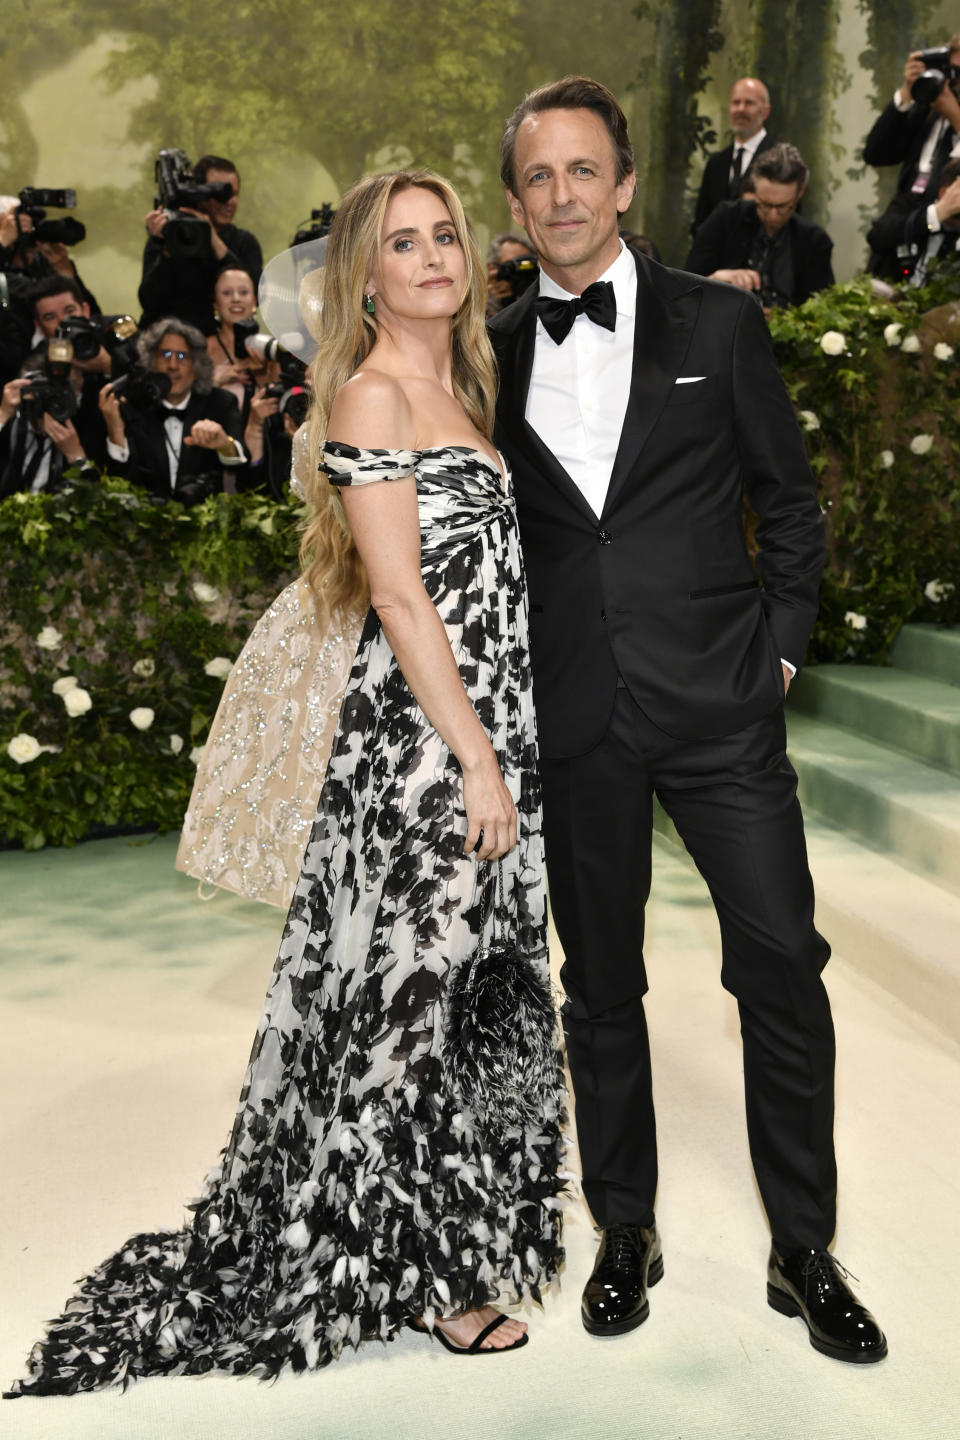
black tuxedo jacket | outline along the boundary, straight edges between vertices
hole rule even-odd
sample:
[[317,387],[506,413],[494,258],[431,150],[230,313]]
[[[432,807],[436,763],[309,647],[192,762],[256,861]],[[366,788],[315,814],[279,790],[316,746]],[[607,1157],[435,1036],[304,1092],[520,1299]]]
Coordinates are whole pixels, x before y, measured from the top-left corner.
[[[917,174],[920,156],[932,126],[940,119],[939,114],[926,105],[914,104],[908,111],[899,111],[892,100],[886,106],[871,128],[864,147],[864,161],[875,168],[900,164],[897,186],[897,192],[909,191]],[[944,152],[939,163],[943,164],[956,137],[949,128],[946,133],[949,138],[944,144]],[[938,164],[934,164],[932,178],[935,182]]]
[[232,264],[251,273],[255,292],[262,269],[262,255],[259,243],[252,233],[230,224],[218,228],[219,235],[229,249],[223,262],[213,258],[172,257],[164,253],[163,237],[148,236],[144,250],[142,276],[138,297],[143,308],[139,324],[143,328],[162,318],[175,317],[194,325],[205,334],[213,334],[217,327],[214,311],[214,288],[217,276],[225,266]]
[[[733,162],[734,146],[732,141],[726,148],[709,156],[705,165],[690,233],[695,234],[700,226],[719,204],[732,198],[729,192],[729,172]],[[768,133],[763,138],[755,151],[753,159],[764,150],[776,143]],[[741,175],[741,181],[749,172],[752,167],[752,162]]]
[[[222,488],[222,467],[216,452],[202,447],[181,445],[176,489],[171,492],[163,409],[158,407],[140,414],[127,412],[124,418],[130,456],[126,463],[108,462],[113,471],[164,499],[175,499],[186,504],[196,503]],[[231,438],[242,439],[239,408],[233,394],[216,387],[204,396],[193,390],[184,412],[184,436],[188,435],[194,423],[201,418],[218,421]]]
[[[715,209],[697,233],[686,261],[686,270],[708,276],[718,269],[747,267],[761,223],[753,201],[740,200],[723,203]],[[793,260],[793,291],[789,298],[791,304],[801,304],[813,294],[834,284],[831,257],[833,242],[825,230],[808,220],[795,214],[787,221]]]
[[[797,422],[779,374],[760,307],[746,292],[663,267],[637,254],[638,287],[632,380],[625,421],[602,515],[596,517],[574,483],[524,418],[534,352],[536,286],[492,320],[490,330],[501,373],[495,440],[511,464],[529,590],[533,680],[542,753],[551,759],[585,753],[603,737],[614,704],[618,674],[651,721],[674,737],[697,738],[732,733],[773,710],[783,699],[781,656],[800,666],[815,617],[824,550],[822,515]],[[745,543],[742,504],[745,491],[758,517],[760,589]]]

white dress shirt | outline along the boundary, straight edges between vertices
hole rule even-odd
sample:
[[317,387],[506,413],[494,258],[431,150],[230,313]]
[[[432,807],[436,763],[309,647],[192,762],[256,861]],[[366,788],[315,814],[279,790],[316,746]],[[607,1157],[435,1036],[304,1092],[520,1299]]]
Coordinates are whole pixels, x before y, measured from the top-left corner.
[[[612,333],[579,313],[567,338],[558,346],[537,319],[533,365],[526,407],[526,419],[573,480],[598,518],[602,512],[625,418],[631,383],[637,280],[634,256],[621,244],[621,254],[599,279],[613,283],[617,310],[616,329]],[[538,293],[566,300],[576,299],[541,270]]]
[[740,175],[745,176],[754,160],[757,150],[767,133],[764,126],[746,141],[740,142],[734,139],[729,177],[732,181],[737,153],[742,150],[742,155]]

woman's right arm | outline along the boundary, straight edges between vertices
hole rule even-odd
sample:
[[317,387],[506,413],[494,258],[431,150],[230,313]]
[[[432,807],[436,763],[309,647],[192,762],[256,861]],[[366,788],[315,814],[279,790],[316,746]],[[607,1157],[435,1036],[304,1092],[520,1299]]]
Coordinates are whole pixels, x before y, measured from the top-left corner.
[[[497,859],[517,843],[517,819],[514,803],[504,783],[493,748],[465,689],[443,624],[423,585],[420,558],[420,537],[415,478],[343,487],[341,494],[353,538],[368,575],[372,603],[407,684],[426,717],[460,763],[468,825],[464,853],[475,851],[480,859]],[[413,417],[401,386],[389,376],[363,371],[346,383],[333,402],[328,428],[330,438],[358,448],[416,449]]]

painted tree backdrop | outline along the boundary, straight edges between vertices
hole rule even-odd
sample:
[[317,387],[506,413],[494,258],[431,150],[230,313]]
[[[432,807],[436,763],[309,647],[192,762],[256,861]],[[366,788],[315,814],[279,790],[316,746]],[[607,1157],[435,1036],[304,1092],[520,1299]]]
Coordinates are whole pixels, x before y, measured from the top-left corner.
[[838,272],[849,275],[862,264],[862,222],[880,203],[884,182],[859,164],[859,146],[876,110],[892,93],[910,47],[945,39],[956,25],[947,0],[440,0],[237,0],[233,7],[186,7],[181,0],[9,0],[0,46],[0,190],[14,192],[25,184],[74,185],[90,237],[76,253],[83,273],[107,309],[133,307],[143,240],[142,217],[153,201],[153,156],[162,145],[234,157],[245,183],[239,219],[259,234],[267,255],[285,247],[310,208],[337,197],[358,174],[375,167],[410,162],[430,164],[455,179],[482,236],[508,223],[497,178],[497,149],[503,119],[526,89],[571,70],[592,74],[613,88],[629,113],[638,159],[638,196],[628,222],[653,237],[670,263],[684,262],[689,209],[706,150],[727,142],[725,94],[738,74],[759,73],[773,92],[772,132],[801,146],[815,173],[806,212],[828,224],[837,241]]

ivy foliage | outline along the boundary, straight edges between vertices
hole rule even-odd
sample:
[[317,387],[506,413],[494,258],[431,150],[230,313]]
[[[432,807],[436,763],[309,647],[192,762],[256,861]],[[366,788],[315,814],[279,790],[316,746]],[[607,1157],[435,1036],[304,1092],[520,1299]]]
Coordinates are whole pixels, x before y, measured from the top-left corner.
[[[196,773],[190,752],[204,743],[224,681],[204,668],[215,659],[234,661],[256,619],[296,571],[299,509],[251,495],[219,495],[188,511],[175,502],[159,506],[118,480],[95,485],[81,482],[55,495],[17,494],[0,503],[0,549],[5,557],[0,586],[0,838],[32,848],[72,842],[114,826],[179,828]],[[86,713],[70,716],[66,697],[51,688],[69,675],[93,702]],[[16,735],[32,737],[45,750],[34,759],[19,764],[6,749]],[[140,709],[154,712],[147,729],[139,729],[129,716]]]
[[957,540],[960,442],[960,308],[952,275],[945,269],[927,290],[900,290],[892,303],[876,299],[867,276],[822,292],[800,307],[771,313],[770,327],[781,370],[803,426],[825,516],[829,556],[809,659],[883,663],[900,628],[908,619],[935,619],[952,625],[960,619],[960,547]]

